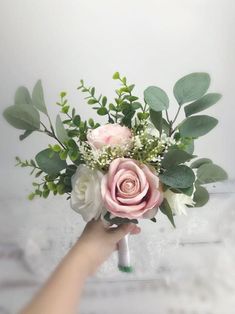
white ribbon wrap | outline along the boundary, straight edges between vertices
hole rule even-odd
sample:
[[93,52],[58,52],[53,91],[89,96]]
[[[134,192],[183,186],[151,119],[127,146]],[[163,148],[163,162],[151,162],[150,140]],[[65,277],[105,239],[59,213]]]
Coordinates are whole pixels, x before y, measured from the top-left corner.
[[132,272],[133,270],[130,261],[129,241],[129,234],[128,234],[118,242],[118,266],[120,271],[127,272]]

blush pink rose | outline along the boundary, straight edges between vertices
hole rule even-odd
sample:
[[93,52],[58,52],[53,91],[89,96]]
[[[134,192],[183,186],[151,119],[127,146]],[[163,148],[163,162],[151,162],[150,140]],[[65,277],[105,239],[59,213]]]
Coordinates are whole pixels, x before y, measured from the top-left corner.
[[108,173],[102,178],[101,185],[101,191],[104,204],[107,210],[115,216],[132,219],[143,218],[152,218],[157,214],[157,210],[163,199],[163,195],[159,183],[159,178],[145,165],[140,163],[135,160],[127,158],[116,158],[110,165]]
[[87,140],[90,145],[95,148],[98,149],[102,148],[104,146],[123,146],[128,145],[131,141],[132,135],[130,130],[128,127],[122,126],[118,124],[107,124],[94,129],[89,131],[87,135]]

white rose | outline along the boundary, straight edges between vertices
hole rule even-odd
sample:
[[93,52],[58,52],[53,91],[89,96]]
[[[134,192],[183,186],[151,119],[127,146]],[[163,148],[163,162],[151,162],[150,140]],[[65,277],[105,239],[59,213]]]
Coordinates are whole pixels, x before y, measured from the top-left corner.
[[93,219],[98,219],[102,212],[102,205],[101,190],[100,185],[103,174],[99,171],[95,170],[91,170],[91,169],[84,165],[79,165],[77,169],[75,174],[71,177],[72,187],[71,199],[70,203],[72,208],[77,212],[82,215],[83,219],[87,222]]
[[185,205],[194,206],[195,202],[193,200],[193,195],[191,196],[179,193],[175,193],[169,190],[169,189],[165,192],[164,193],[164,197],[168,202],[172,210],[173,214],[178,215],[183,215],[181,214],[187,215],[187,206]]

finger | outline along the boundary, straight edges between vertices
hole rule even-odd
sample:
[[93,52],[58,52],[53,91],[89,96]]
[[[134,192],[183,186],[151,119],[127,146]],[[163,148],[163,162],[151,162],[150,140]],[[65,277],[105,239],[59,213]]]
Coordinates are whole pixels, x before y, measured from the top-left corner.
[[135,226],[135,228],[130,232],[132,235],[136,235],[140,233],[141,232],[141,228],[137,226]]
[[129,223],[131,224],[123,224],[117,227],[118,228],[113,228],[108,231],[112,234],[113,238],[114,236],[115,241],[118,241],[122,239],[123,237],[129,233],[130,233],[134,230],[135,226],[136,225]]

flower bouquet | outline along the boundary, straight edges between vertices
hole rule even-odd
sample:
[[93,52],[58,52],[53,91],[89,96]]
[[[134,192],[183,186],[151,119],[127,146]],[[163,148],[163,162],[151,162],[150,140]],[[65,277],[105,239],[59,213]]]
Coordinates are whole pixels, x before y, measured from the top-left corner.
[[[175,228],[174,215],[186,214],[187,207],[203,206],[209,200],[209,194],[203,185],[227,179],[227,172],[207,158],[199,158],[192,162],[197,157],[194,153],[194,141],[212,130],[217,125],[218,120],[207,115],[197,115],[202,111],[217,103],[222,96],[217,93],[207,93],[210,83],[210,76],[206,73],[191,73],[178,80],[174,86],[173,91],[178,107],[174,118],[168,116],[169,98],[163,90],[155,85],[145,89],[143,101],[133,93],[135,85],[128,83],[126,77],[121,77],[117,71],[112,77],[120,83],[113,102],[109,102],[106,96],[97,95],[94,87],[87,87],[82,79],[78,88],[85,96],[86,101],[99,115],[107,118],[106,124],[101,125],[92,119],[83,120],[68,101],[66,92],[61,92],[57,103],[61,114],[56,117],[55,126],[53,125],[46,106],[41,81],[38,81],[34,87],[31,95],[26,87],[19,87],[15,94],[14,105],[6,108],[3,114],[6,120],[14,127],[25,131],[18,137],[22,140],[36,132],[47,134],[53,141],[47,148],[41,151],[32,159],[23,161],[16,156],[17,166],[32,168],[31,173],[36,178],[33,183],[34,190],[29,196],[30,201],[37,196],[46,198],[51,194],[66,194],[72,208],[81,215],[86,222],[95,219],[101,219],[110,225],[117,225],[130,222],[135,223],[144,218],[156,222],[155,216],[159,210],[168,217],[171,223]],[[127,272],[132,271],[128,246],[128,236],[119,242],[119,270]],[[181,110],[185,112],[185,119],[178,124],[177,119]]]

